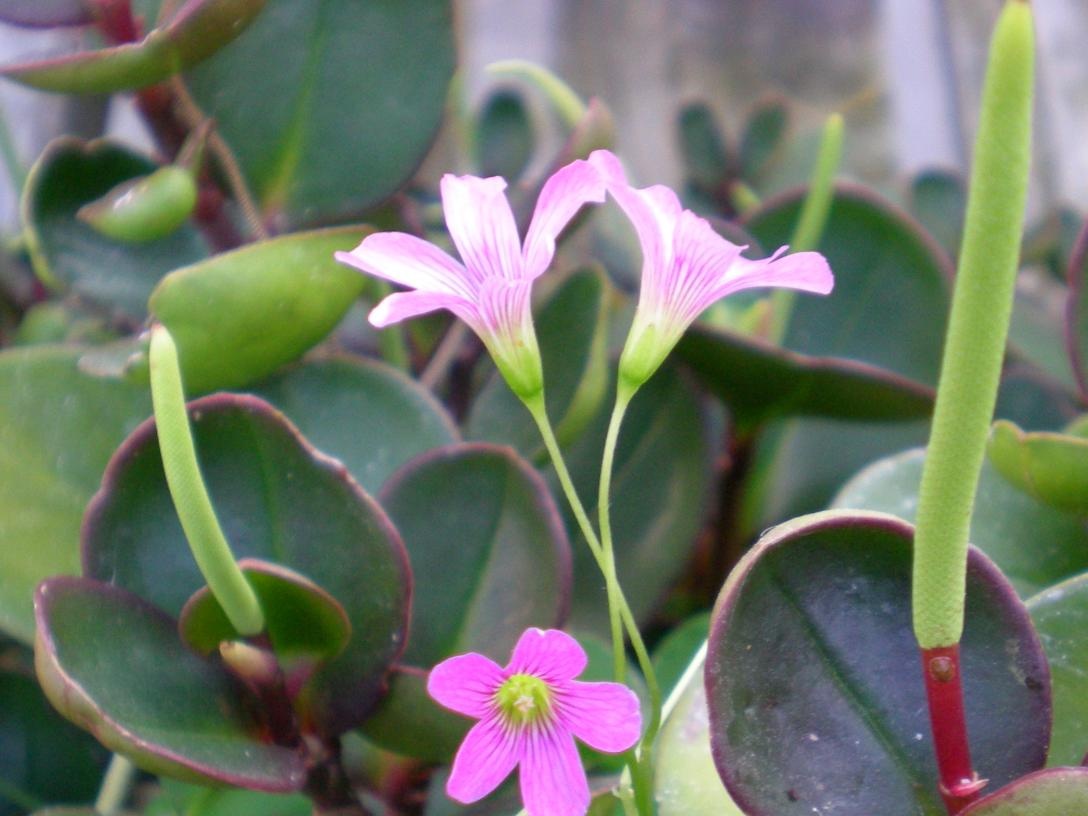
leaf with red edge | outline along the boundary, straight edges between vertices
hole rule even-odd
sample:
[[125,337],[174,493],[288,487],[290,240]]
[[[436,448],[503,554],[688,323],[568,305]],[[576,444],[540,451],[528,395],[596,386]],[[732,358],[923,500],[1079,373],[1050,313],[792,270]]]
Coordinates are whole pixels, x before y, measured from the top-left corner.
[[1043,770],[1023,777],[972,804],[961,812],[961,816],[1077,816],[1088,812],[1088,768],[1076,767]]
[[267,0],[189,0],[166,25],[152,30],[141,41],[55,58],[7,66],[0,70],[0,75],[37,89],[65,93],[109,93],[140,88],[160,82],[203,61],[240,35],[263,8]]

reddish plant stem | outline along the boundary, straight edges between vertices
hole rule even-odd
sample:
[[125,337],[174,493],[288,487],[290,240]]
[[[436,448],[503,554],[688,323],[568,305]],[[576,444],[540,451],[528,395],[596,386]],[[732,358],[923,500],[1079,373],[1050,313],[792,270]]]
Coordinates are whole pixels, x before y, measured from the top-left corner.
[[133,14],[130,0],[90,0],[89,4],[98,26],[107,41],[117,44],[129,43],[134,42],[140,38],[140,27]]
[[957,645],[922,650],[923,671],[935,751],[938,765],[940,792],[949,813],[954,816],[975,799],[988,781],[978,777],[973,768],[970,753],[966,723],[959,649]]

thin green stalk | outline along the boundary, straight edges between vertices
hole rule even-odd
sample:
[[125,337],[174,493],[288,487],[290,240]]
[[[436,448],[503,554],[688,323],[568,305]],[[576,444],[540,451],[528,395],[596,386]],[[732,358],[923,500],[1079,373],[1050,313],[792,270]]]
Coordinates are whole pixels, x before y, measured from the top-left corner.
[[200,471],[188,418],[176,346],[165,326],[157,325],[152,329],[149,356],[152,399],[161,456],[170,493],[193,555],[214,596],[237,631],[244,636],[258,635],[264,628],[264,616],[252,588],[237,564],[219,524]]
[[[618,610],[618,618],[626,630],[647,685],[650,698],[651,718],[640,742],[640,748],[628,762],[639,812],[645,816],[652,813],[652,745],[660,726],[661,694],[652,663],[638,627],[615,574],[614,565],[609,565],[599,540],[573,484],[547,414],[543,393],[523,401],[537,425],[565,495],[588,546],[605,578],[611,623],[614,610]],[[621,629],[618,638],[613,628],[614,647],[618,640],[621,658],[623,654],[623,634]],[[625,670],[625,660],[621,669],[617,669],[617,678],[620,683]]]
[[[823,129],[817,157],[804,203],[790,242],[791,251],[796,252],[813,250],[818,247],[829,215],[834,193],[834,179],[841,161],[844,129],[842,115],[835,113],[828,117]],[[796,295],[793,289],[776,289],[772,296],[772,322],[769,339],[779,345],[785,338]]]
[[115,752],[112,756],[94,806],[95,812],[101,816],[113,816],[121,810],[129,794],[136,772],[136,767],[125,757]]
[[[633,392],[621,381],[607,431],[600,473],[598,497],[598,511],[603,570],[607,585],[618,585],[610,519],[611,478],[619,433],[626,410]],[[624,682],[626,660],[619,608],[610,604],[610,620],[612,629],[615,673],[617,682]]]
[[964,234],[930,437],[920,487],[915,536],[912,604],[914,631],[923,650],[958,644],[963,626],[967,544],[971,512],[996,399],[1012,307],[1026,197],[1030,154],[1033,73],[1033,27],[1030,5],[1022,0],[1009,0],[994,31],[984,91],[970,183]]

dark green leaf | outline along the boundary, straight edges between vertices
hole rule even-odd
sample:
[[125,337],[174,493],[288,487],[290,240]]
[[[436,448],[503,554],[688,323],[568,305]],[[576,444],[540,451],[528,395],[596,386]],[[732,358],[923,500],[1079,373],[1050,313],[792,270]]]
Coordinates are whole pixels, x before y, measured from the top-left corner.
[[[1088,567],[1088,530],[1080,519],[1042,504],[1008,484],[987,462],[983,464],[971,519],[970,540],[993,560],[1024,599]],[[832,508],[885,511],[913,524],[925,450],[913,449],[872,463],[847,482],[833,500]]]
[[120,145],[104,140],[86,142],[63,136],[49,144],[32,169],[23,194],[22,209],[28,244],[37,275],[51,287],[80,296],[106,309],[117,309],[136,319],[146,315],[147,300],[159,279],[172,269],[205,259],[209,249],[194,227],[185,226],[163,239],[141,244],[120,243],[102,235],[75,216],[79,208],[99,198],[121,182],[153,172],[157,167],[151,160]]
[[177,345],[186,389],[193,394],[245,385],[266,376],[285,363],[295,359],[330,333],[365,286],[364,276],[334,261],[333,252],[353,248],[365,232],[357,226],[293,234],[247,246],[174,271],[162,280],[151,295],[149,309],[170,331]]
[[[312,580],[342,605],[352,625],[352,638],[339,657],[322,667],[310,682],[305,702],[317,730],[336,733],[358,725],[380,692],[387,671],[402,649],[408,615],[408,565],[401,541],[384,513],[348,476],[343,466],[316,452],[280,414],[255,397],[221,394],[190,403],[189,410],[202,471],[226,537],[238,557],[254,557],[279,563]],[[101,488],[88,509],[84,527],[84,569],[89,576],[111,581],[177,615],[188,598],[205,583],[191,556],[167,490],[154,425],[148,421],[133,433],[112,459]]]
[[775,416],[804,415],[867,421],[900,420],[928,417],[932,409],[933,389],[886,370],[848,359],[809,357],[728,330],[696,325],[680,341],[676,351],[699,375],[705,385],[726,402],[739,425],[750,426]]
[[56,713],[46,700],[39,686],[31,677],[5,671],[0,674],[0,815],[16,816],[43,803],[83,803],[94,800],[109,755],[91,736],[74,728]]
[[8,66],[0,70],[0,75],[38,89],[66,93],[108,93],[139,88],[160,82],[203,61],[237,37],[264,7],[266,0],[198,0],[185,4],[181,11],[163,27],[154,29],[141,41],[75,54],[70,56]]
[[258,791],[200,787],[165,779],[161,781],[162,790],[148,805],[145,816],[310,816],[313,809],[312,802],[308,797],[298,794],[271,794]]
[[[946,812],[940,797],[917,646],[910,624],[911,526],[888,515],[833,511],[793,520],[769,531],[733,572],[719,597],[711,627],[706,673],[712,747],[717,767],[733,796],[748,814],[808,814],[833,810],[843,816],[937,816]],[[968,558],[966,626],[962,646],[967,721],[974,764],[996,787],[1043,766],[1050,729],[1049,675],[1042,649],[1026,611],[996,567],[976,549]]]
[[966,207],[966,188],[964,179],[960,174],[936,169],[922,171],[912,179],[909,191],[909,205],[912,213],[952,258],[958,255]]
[[963,816],[1067,816],[1088,812],[1088,768],[1063,768],[1041,771],[1021,778],[970,806],[961,812]]
[[[1054,724],[1048,761],[1051,766],[1080,764],[1088,751],[1088,673],[1084,670],[1088,663],[1088,641],[1084,638],[1088,628],[1088,574],[1082,574],[1043,591],[1028,601],[1028,607],[1049,660],[1054,700]],[[1040,531],[1041,539],[1046,531]]]
[[367,734],[391,750],[443,761],[464,733],[464,720],[443,711],[425,695],[421,675],[444,658],[474,650],[504,664],[522,632],[531,625],[543,628],[560,625],[569,606],[572,556],[555,504],[541,477],[509,449],[476,444],[447,447],[422,456],[405,466],[382,490],[381,501],[402,535],[412,563],[414,582],[411,633],[392,692],[366,726]]
[[375,494],[395,470],[410,459],[426,450],[458,441],[458,433],[447,413],[431,394],[406,376],[383,364],[346,357],[334,357],[309,362],[293,367],[255,386],[254,391],[284,412],[314,446],[341,461],[364,490]]
[[520,94],[509,90],[495,92],[486,101],[479,117],[474,145],[476,162],[482,176],[502,176],[512,182],[518,179],[531,159],[535,146],[535,137],[527,108]]
[[174,621],[160,610],[122,588],[86,579],[56,578],[42,583],[35,598],[38,629],[37,666],[42,685],[51,702],[81,727],[91,730],[107,747],[127,755],[143,768],[193,781],[223,782],[268,791],[299,790],[306,778],[301,753],[260,741],[258,723],[250,716],[239,687],[219,664],[204,660],[187,650],[177,635]]
[[284,224],[299,225],[344,220],[387,197],[413,173],[431,144],[443,113],[448,83],[455,67],[451,8],[448,0],[269,0],[264,11],[242,37],[186,77],[196,100],[234,150],[266,216]]
[[0,352],[0,492],[0,624],[0,628],[29,643],[33,638],[32,594],[39,581],[56,574],[79,574],[79,531],[84,508],[97,487],[110,456],[126,435],[150,413],[150,398],[145,388],[89,376],[76,370],[81,348],[36,347]]
[[789,127],[789,111],[784,99],[770,99],[756,106],[748,117],[740,145],[740,167],[742,179],[757,182],[767,174],[768,170],[780,156],[787,131]]
[[716,116],[708,106],[702,103],[693,103],[686,106],[680,111],[678,125],[681,152],[688,176],[701,187],[714,190],[728,178],[731,161],[727,146],[718,126]]

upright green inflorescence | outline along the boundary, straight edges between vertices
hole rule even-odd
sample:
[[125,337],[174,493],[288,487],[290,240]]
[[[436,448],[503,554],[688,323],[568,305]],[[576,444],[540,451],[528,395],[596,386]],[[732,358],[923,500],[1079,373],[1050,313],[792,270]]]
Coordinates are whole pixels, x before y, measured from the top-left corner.
[[1031,8],[1024,0],[1009,0],[996,26],[991,45],[970,183],[964,234],[946,341],[930,440],[921,482],[916,526],[913,583],[913,625],[920,646],[924,649],[955,645],[962,636],[967,548],[971,512],[996,398],[1011,313],[1025,205],[1030,153],[1034,50]]

